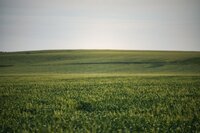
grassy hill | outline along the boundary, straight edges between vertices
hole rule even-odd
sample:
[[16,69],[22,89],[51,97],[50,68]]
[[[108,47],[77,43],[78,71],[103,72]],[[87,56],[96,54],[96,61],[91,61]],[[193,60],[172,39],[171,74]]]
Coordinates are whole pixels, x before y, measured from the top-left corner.
[[97,50],[66,50],[64,51],[42,51],[26,52],[4,53],[0,53],[0,74],[11,74],[36,73],[40,74],[43,73],[47,74],[51,73],[64,73],[62,74],[76,73],[80,74],[87,73],[117,73],[142,74],[150,73],[165,74],[163,73],[172,74],[200,74],[200,52],[175,52],[167,51],[169,52],[159,51],[129,51]]
[[58,132],[81,133],[85,132],[98,133],[104,133],[117,132],[121,133],[144,132],[200,132],[200,52],[144,51],[84,50],[64,50],[62,51],[42,51],[22,52],[0,53],[0,132]]

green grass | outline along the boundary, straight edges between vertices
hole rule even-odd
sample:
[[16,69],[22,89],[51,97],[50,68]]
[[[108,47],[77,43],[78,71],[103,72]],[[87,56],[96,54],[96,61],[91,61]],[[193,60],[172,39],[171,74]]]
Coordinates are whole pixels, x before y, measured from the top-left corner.
[[0,53],[0,132],[96,132],[190,132],[200,132],[200,52],[175,52],[153,51],[118,51],[102,50],[83,51],[80,50],[76,51],[40,51],[28,52]]
[[131,73],[138,74],[155,73],[164,74],[162,73],[181,74],[193,74],[200,73],[199,64],[200,66],[200,52],[171,52],[149,51],[112,51],[108,50],[106,51],[96,50],[90,51],[86,50],[80,51],[41,51],[29,52],[7,53],[0,53],[0,74],[25,74],[36,73],[40,74],[59,73],[70,73],[72,74],[77,73],[81,74],[86,73],[114,73]]

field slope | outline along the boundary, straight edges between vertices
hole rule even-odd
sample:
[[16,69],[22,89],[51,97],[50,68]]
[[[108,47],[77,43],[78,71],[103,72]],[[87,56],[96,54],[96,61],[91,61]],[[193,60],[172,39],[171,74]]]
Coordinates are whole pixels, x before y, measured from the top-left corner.
[[200,132],[200,52],[155,51],[96,50],[55,50],[53,51],[35,51],[0,53],[0,132],[95,132]]

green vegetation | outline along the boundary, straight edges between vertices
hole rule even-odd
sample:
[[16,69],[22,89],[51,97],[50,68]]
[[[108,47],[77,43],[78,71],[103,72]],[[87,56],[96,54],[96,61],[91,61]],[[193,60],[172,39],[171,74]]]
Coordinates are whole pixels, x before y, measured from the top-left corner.
[[181,52],[147,51],[127,51],[93,50],[91,51],[83,50],[75,51],[40,51],[26,52],[0,53],[0,132],[93,132],[151,132],[200,132],[200,52]]

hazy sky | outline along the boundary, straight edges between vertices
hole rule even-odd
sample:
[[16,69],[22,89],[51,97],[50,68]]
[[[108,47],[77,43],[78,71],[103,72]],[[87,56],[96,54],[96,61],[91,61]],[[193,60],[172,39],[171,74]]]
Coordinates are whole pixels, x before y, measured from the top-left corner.
[[166,50],[196,50],[200,51],[200,0],[0,0],[0,51],[36,50],[45,49],[113,49]]

